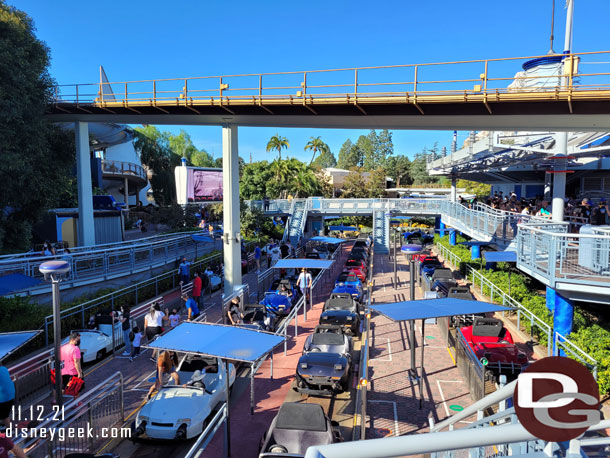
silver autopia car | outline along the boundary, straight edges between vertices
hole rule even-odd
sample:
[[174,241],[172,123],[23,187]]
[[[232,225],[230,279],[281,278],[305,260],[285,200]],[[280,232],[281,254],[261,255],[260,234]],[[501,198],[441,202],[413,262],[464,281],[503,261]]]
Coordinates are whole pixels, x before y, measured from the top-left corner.
[[259,458],[268,457],[303,457],[308,447],[315,445],[324,445],[339,442],[343,440],[338,428],[338,423],[330,421],[319,404],[292,403],[285,403],[280,406],[279,412],[273,420],[268,430],[262,437],[259,450]]

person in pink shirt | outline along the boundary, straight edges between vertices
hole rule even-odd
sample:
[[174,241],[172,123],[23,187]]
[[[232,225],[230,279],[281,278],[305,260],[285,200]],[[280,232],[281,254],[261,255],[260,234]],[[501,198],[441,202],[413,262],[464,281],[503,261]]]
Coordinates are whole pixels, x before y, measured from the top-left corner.
[[79,349],[80,341],[80,334],[77,332],[71,332],[69,342],[61,347],[62,378],[62,382],[65,389],[73,376],[78,376],[79,378],[84,379],[84,375],[81,366],[81,350]]

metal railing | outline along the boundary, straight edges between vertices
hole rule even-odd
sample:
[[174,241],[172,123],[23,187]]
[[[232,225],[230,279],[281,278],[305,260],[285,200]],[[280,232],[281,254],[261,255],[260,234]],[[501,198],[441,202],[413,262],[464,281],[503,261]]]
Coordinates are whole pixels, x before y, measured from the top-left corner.
[[562,353],[573,359],[577,360],[590,369],[596,381],[597,380],[598,366],[598,362],[592,357],[564,336],[558,332],[555,332],[554,337],[554,356],[563,356]]
[[223,449],[226,454],[228,441],[227,428],[228,428],[227,423],[227,404],[223,403],[214,416],[209,422],[203,432],[192,446],[184,457],[185,458],[198,458],[214,437],[219,428],[224,425],[224,445]]
[[148,180],[146,171],[141,165],[133,163],[128,162],[109,160],[105,159],[101,161],[102,167],[102,173],[110,175],[117,175],[122,177],[126,177],[133,176],[141,179],[145,181]]
[[[70,104],[102,107],[147,106],[206,105],[223,107],[241,105],[259,106],[287,104],[291,105],[393,103],[412,105],[423,113],[420,103],[482,103],[491,113],[490,103],[509,101],[542,101],[547,100],[567,102],[569,106],[576,100],[590,100],[609,95],[608,51],[569,54],[562,57],[565,71],[552,77],[545,75],[515,76],[515,70],[528,60],[549,56],[530,56],[462,61],[305,71],[243,74],[68,85],[59,85],[54,88],[54,104],[65,106]],[[581,58],[604,67],[597,72],[580,73],[577,66]],[[507,87],[512,81],[527,87]],[[446,79],[447,74],[464,75],[458,78]]]
[[[131,438],[131,428],[123,428],[119,426],[124,420],[123,376],[120,372],[116,372],[98,385],[64,405],[63,412],[51,411],[40,424],[31,428],[29,437],[25,438],[21,437],[14,442],[23,448],[28,448],[28,458],[61,458],[68,453],[94,451],[101,442],[109,437]],[[69,435],[69,431],[81,431],[80,434],[73,433]],[[50,431],[54,431],[55,435],[49,438]],[[94,431],[92,435],[87,434],[87,431]]]
[[256,200],[247,200],[243,202],[251,209],[260,211],[266,213],[291,213],[291,209],[295,200],[296,199],[275,199],[269,201],[267,206],[264,201]]

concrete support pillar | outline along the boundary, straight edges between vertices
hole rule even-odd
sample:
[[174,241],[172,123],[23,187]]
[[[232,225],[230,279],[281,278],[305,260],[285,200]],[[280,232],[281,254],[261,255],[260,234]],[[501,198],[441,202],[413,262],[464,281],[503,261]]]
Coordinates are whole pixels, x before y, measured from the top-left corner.
[[234,288],[242,284],[241,270],[240,229],[239,173],[238,154],[238,134],[236,125],[227,125],[222,127],[223,153],[223,236],[224,258],[224,272],[225,276],[224,291],[226,295],[233,293]]
[[452,177],[451,180],[451,189],[450,198],[451,202],[456,202],[457,200],[457,181],[456,177]]
[[78,244],[81,246],[88,246],[95,245],[95,231],[93,209],[93,201],[90,152],[89,141],[88,123],[84,122],[75,122],[75,129],[76,156],[77,168],[77,178],[78,200],[79,213],[78,224]]
[[547,286],[546,291],[546,303],[547,307],[553,314],[554,330],[564,336],[566,336],[572,331],[574,307],[572,301],[566,298],[552,288]]
[[124,198],[125,208],[128,209],[129,207],[129,200],[128,202],[129,196],[128,179],[126,178],[124,178]]
[[451,246],[455,246],[457,242],[457,231],[454,229],[450,229],[449,232],[449,241]]
[[[567,169],[567,159],[555,159],[555,173],[553,175],[553,188],[552,211],[552,220],[555,221],[560,222],[564,220],[564,212],[566,180],[566,173],[561,173]],[[560,132],[556,137],[556,147],[555,145],[556,156],[567,156],[567,132]]]

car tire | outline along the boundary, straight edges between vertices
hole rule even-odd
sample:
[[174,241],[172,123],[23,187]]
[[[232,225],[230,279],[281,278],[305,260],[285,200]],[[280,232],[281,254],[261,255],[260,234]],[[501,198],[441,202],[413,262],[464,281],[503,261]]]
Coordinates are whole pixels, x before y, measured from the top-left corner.
[[96,354],[96,358],[95,359],[96,361],[101,360],[106,356],[106,351],[105,349],[101,349],[103,350],[99,350]]

